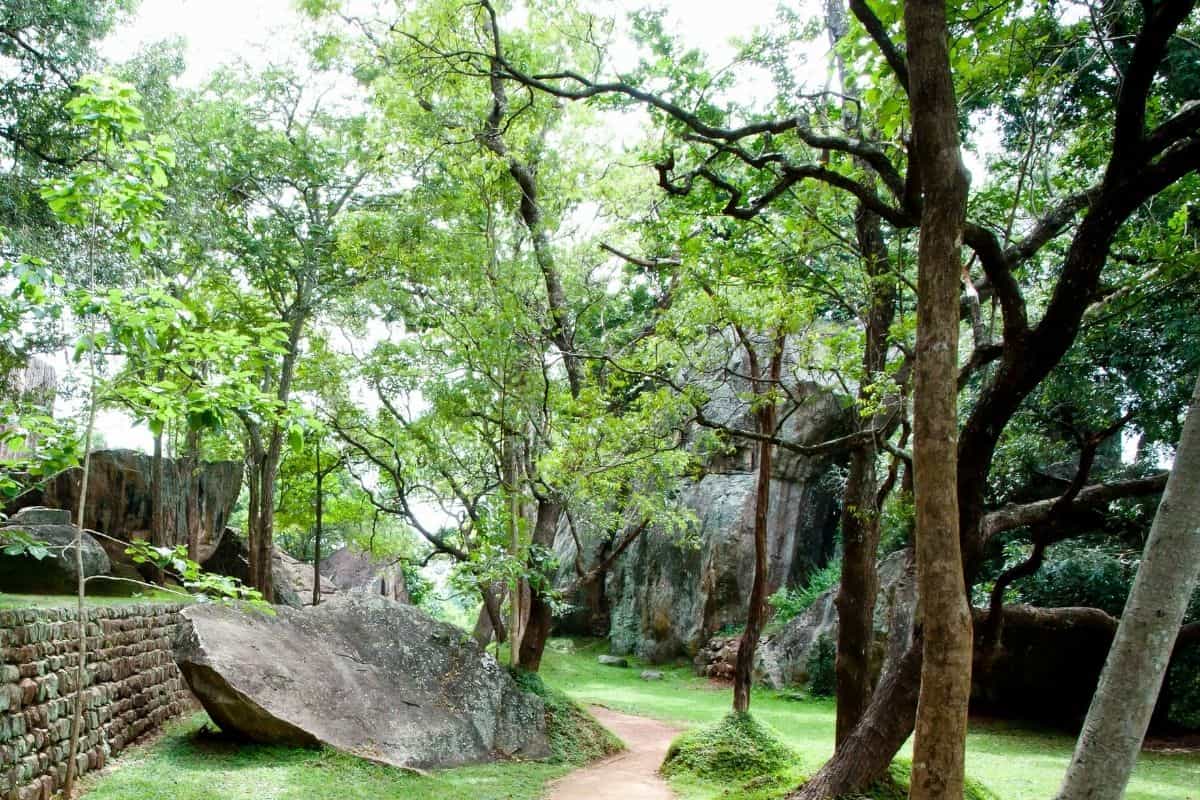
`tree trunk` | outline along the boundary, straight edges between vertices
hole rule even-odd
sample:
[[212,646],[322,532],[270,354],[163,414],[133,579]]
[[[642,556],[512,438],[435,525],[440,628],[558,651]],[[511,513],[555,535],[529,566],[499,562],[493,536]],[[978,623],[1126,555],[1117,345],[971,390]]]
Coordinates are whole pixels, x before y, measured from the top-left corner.
[[918,308],[914,395],[914,464],[919,598],[923,616],[923,653],[910,796],[914,800],[961,800],[963,794],[965,745],[973,643],[970,611],[961,556],[957,486],[957,365],[962,242],[967,193],[967,178],[959,150],[957,106],[949,61],[945,0],[907,0],[905,8],[914,157],[923,183],[924,195],[918,252]]
[[498,643],[504,643],[507,638],[507,632],[504,625],[501,608],[507,588],[501,583],[496,583],[490,587],[481,590],[482,604],[473,633],[473,638],[482,647],[486,647],[494,637]]
[[1141,562],[1098,686],[1058,796],[1059,800],[1118,800],[1123,796],[1153,712],[1181,623],[1200,574],[1200,382],[1198,378],[1171,472],[1157,511]]
[[[200,562],[200,539],[204,516],[206,500],[203,494],[198,500],[196,513],[192,514],[191,504],[189,504],[187,524],[187,545],[188,559],[195,562]],[[190,477],[199,466],[200,453],[199,431],[189,428],[185,440],[185,452],[183,462],[183,468]]]
[[[164,473],[163,436],[161,432],[153,437],[153,446],[151,476],[151,522],[150,541],[152,545],[159,547],[167,545],[165,534],[164,493]],[[157,566],[152,569],[154,581],[159,584],[164,583],[164,574],[162,568]]]
[[323,508],[323,482],[324,474],[321,469],[320,458],[320,441],[318,441],[315,456],[315,519],[312,606],[318,606],[321,600],[320,585],[320,572]]
[[[519,664],[528,671],[537,673],[552,624],[552,614],[546,592],[542,587],[531,581],[529,597],[528,615],[520,646]],[[545,499],[539,501],[532,541],[533,547],[552,548],[564,511],[563,506],[555,501]],[[541,575],[540,579],[547,582],[551,579],[551,575]]]
[[[733,711],[741,713],[749,710],[754,659],[758,641],[763,628],[767,590],[767,530],[769,516],[773,445],[765,439],[759,442],[758,451],[754,528],[755,568],[749,602],[746,625],[738,649],[734,674]],[[751,367],[751,375],[754,380],[754,392],[759,405],[755,412],[757,432],[766,437],[774,436],[776,425],[776,403],[771,393],[780,379],[783,359],[784,339],[780,335],[773,343],[768,380],[763,380],[758,367],[758,361],[751,342],[743,337]]]

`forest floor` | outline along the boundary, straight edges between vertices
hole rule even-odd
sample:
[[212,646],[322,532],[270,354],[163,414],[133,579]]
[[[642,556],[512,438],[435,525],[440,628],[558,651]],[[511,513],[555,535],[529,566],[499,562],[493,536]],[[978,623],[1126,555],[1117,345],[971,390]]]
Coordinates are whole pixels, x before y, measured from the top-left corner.
[[[170,726],[159,740],[126,751],[108,770],[86,779],[89,800],[444,800],[535,800],[549,796],[553,800],[602,800],[597,787],[607,782],[618,788],[622,781],[620,759],[610,759],[576,773],[580,779],[597,778],[578,791],[561,793],[565,783],[554,783],[572,771],[569,765],[530,762],[502,763],[442,771],[419,777],[331,752],[232,744],[219,737],[200,733],[207,719],[201,714]],[[652,719],[677,729],[715,722],[729,712],[731,690],[695,676],[687,665],[659,667],[664,680],[642,681],[639,661],[627,670],[600,665],[595,658],[607,648],[602,641],[552,640],[541,671],[547,685],[564,691],[579,702]],[[1005,800],[1043,800],[1054,795],[1073,749],[1074,738],[1066,733],[988,719],[972,723],[967,752],[967,771]],[[794,772],[787,776],[796,785],[832,753],[835,716],[832,700],[810,698],[798,693],[757,690],[750,710],[800,754]],[[1200,800],[1200,752],[1142,754],[1127,794],[1128,800]],[[778,789],[733,787],[678,777],[669,784],[681,800],[766,800],[780,796]],[[669,736],[655,733],[655,749]],[[636,771],[642,776],[656,756]],[[623,792],[618,796],[631,799],[639,796]]]

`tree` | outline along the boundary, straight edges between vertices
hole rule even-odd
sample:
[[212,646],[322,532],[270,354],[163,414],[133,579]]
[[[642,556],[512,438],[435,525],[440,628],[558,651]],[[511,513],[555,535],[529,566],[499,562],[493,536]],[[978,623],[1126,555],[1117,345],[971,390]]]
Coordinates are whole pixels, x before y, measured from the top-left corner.
[[1122,798],[1154,709],[1181,623],[1200,576],[1200,398],[1200,382],[1198,378],[1188,409],[1175,460],[1145,547],[1144,554],[1100,680],[1058,797],[1064,800]]

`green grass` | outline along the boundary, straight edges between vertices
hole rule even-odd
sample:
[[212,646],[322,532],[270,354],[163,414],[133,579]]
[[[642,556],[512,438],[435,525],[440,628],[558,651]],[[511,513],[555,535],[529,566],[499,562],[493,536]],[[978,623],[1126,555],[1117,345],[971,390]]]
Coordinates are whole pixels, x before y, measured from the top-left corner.
[[[607,651],[603,641],[554,640],[543,663],[542,676],[548,685],[562,689],[579,702],[600,704],[617,710],[646,715],[684,726],[713,724],[730,712],[731,690],[693,675],[689,666],[653,667],[664,672],[664,680],[650,683],[639,678],[641,663],[631,658],[631,669],[617,669],[597,664],[596,655]],[[1074,747],[1074,736],[1014,723],[973,721],[967,747],[967,772],[1004,800],[1042,800],[1055,795]],[[800,755],[797,763],[788,778],[797,782],[817,769],[832,754],[835,722],[834,701],[765,690],[754,690],[751,711],[756,718],[770,726]],[[1143,753],[1126,794],[1127,800],[1200,800],[1200,753]],[[715,797],[743,800],[765,800],[781,795],[777,788],[763,787],[751,792],[727,793],[728,786],[681,778],[671,782],[684,800],[704,800]],[[899,755],[911,758],[909,745]]]
[[690,775],[705,781],[742,784],[751,780],[774,776],[787,771],[796,760],[796,754],[779,740],[778,735],[768,727],[757,721],[751,714],[731,712],[714,724],[692,728],[675,739],[671,744],[663,763],[662,772],[671,777]]
[[206,715],[199,714],[186,721],[169,726],[162,737],[155,742],[126,751],[114,763],[113,769],[84,778],[87,800],[322,800],[512,800],[539,797],[546,782],[572,769],[568,765],[531,762],[495,764],[460,768],[420,776],[329,751],[241,744],[203,733]]
[[[545,784],[573,768],[571,763],[513,762],[454,769],[418,776],[326,751],[237,744],[197,733],[206,717],[201,715],[171,726],[158,742],[123,753],[109,773],[88,777],[89,800],[341,800],[535,800],[543,795]],[[717,723],[729,714],[731,691],[694,676],[686,666],[655,667],[665,672],[663,681],[641,681],[639,661],[628,669],[601,666],[595,656],[607,650],[604,642],[553,640],[543,662],[542,677],[553,700],[556,689],[579,701],[662,719],[686,728]],[[753,694],[752,713],[796,752],[795,762],[778,775],[741,782],[716,782],[683,773],[670,779],[682,800],[776,800],[814,771],[833,752],[834,702],[795,694],[758,690]],[[968,742],[967,772],[1002,800],[1042,800],[1055,794],[1075,742],[1069,735],[1014,724],[974,723]],[[1143,754],[1126,796],[1130,800],[1200,800],[1200,754]],[[593,731],[580,735],[595,756],[605,752],[606,738]],[[901,798],[893,785],[890,792],[872,792],[874,800]]]
[[[176,603],[188,601],[186,597],[177,593],[159,590],[139,590],[131,595],[128,591],[104,593],[103,591],[90,590],[85,602],[90,606],[109,606],[142,603]],[[76,596],[72,594],[16,594],[0,592],[0,609],[76,607]]]

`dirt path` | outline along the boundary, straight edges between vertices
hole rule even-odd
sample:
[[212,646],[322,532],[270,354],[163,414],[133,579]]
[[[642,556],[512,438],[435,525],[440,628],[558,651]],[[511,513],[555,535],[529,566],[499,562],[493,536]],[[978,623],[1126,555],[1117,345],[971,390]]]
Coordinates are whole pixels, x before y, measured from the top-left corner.
[[641,717],[624,714],[601,707],[590,707],[590,711],[598,721],[618,736],[625,744],[627,749],[618,755],[574,772],[551,784],[548,800],[674,800],[675,796],[666,783],[657,773],[670,743],[679,731],[661,722]]

